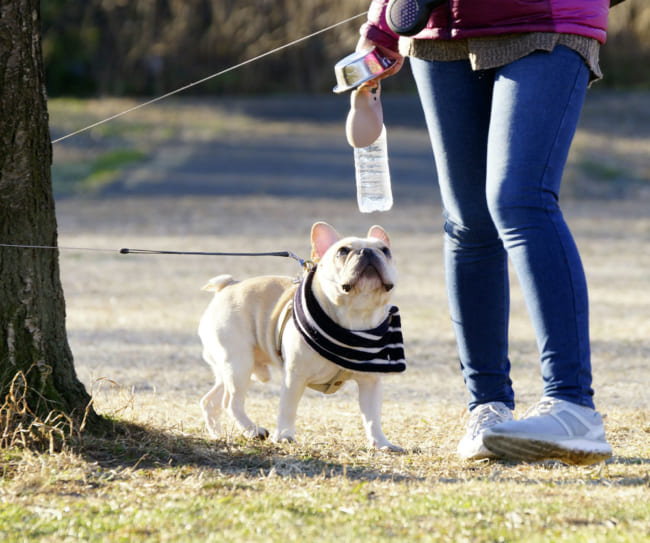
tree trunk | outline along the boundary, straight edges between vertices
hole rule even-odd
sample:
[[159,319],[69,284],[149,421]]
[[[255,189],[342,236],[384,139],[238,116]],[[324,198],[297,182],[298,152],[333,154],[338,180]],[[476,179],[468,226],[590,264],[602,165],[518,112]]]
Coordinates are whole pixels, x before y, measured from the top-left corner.
[[[52,153],[50,140],[40,34],[40,0],[0,0],[0,244],[57,246],[57,228],[51,182]],[[46,417],[51,410],[62,412],[74,420],[83,416],[91,399],[76,375],[65,329],[65,307],[58,262],[58,250],[0,247],[0,406],[4,402],[17,374],[30,411],[38,417]],[[88,422],[97,424],[100,420],[90,408]]]

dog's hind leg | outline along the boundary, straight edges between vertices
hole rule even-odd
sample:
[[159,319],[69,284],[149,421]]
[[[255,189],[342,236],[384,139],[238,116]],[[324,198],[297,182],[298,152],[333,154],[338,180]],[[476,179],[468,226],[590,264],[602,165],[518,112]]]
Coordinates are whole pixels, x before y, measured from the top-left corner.
[[200,403],[203,413],[206,426],[211,437],[216,438],[221,435],[221,429],[220,416],[222,408],[224,396],[224,385],[220,378],[221,377],[217,377],[217,382],[210,391],[203,396]]
[[264,428],[256,425],[247,415],[245,409],[245,401],[247,392],[250,384],[254,369],[253,355],[251,352],[250,357],[239,354],[236,356],[228,356],[228,364],[224,364],[224,371],[223,375],[225,388],[225,399],[224,406],[229,412],[246,437],[266,439],[270,433]]
[[221,366],[215,358],[213,357],[208,349],[204,349],[203,354],[204,360],[212,367],[215,378],[215,384],[209,392],[204,395],[200,402],[207,429],[210,435],[215,438],[221,436],[221,428],[220,417],[224,402],[224,395],[225,389],[221,372]]

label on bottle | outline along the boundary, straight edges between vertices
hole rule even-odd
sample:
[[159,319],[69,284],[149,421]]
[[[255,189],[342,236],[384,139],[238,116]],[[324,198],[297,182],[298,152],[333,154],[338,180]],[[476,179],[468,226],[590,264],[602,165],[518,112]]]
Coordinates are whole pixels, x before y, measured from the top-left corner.
[[386,211],[392,208],[393,202],[390,174],[388,162],[386,130],[383,125],[381,134],[375,142],[366,147],[354,149],[355,169],[358,207],[360,211],[366,213],[377,211]]

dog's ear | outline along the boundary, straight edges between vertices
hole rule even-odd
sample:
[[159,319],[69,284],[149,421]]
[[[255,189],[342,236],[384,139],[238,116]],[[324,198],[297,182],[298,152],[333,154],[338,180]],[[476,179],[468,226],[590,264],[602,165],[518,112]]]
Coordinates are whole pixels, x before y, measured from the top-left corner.
[[333,227],[324,222],[317,222],[312,226],[311,233],[311,243],[312,249],[311,260],[316,263],[320,260],[330,246],[337,242],[341,237]]
[[373,225],[370,229],[368,233],[368,237],[376,238],[382,241],[390,248],[390,240],[388,235],[381,226],[377,225]]

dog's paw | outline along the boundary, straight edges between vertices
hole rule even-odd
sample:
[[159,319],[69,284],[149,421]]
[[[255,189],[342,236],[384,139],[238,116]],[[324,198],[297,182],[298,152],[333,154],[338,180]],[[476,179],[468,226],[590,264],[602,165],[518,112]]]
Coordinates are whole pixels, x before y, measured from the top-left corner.
[[405,453],[406,451],[402,448],[398,446],[391,443],[387,443],[380,446],[376,445],[378,444],[373,444],[374,447],[379,450],[383,452],[398,453]]
[[293,443],[296,441],[295,440],[294,436],[289,433],[276,431],[276,432],[273,437],[273,441],[279,443]]
[[255,439],[266,440],[269,436],[269,431],[262,427],[252,427],[254,428],[249,428],[245,430],[244,434],[246,438],[251,439]]

